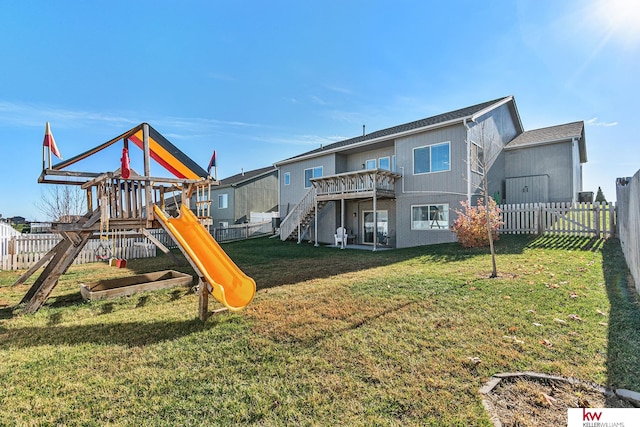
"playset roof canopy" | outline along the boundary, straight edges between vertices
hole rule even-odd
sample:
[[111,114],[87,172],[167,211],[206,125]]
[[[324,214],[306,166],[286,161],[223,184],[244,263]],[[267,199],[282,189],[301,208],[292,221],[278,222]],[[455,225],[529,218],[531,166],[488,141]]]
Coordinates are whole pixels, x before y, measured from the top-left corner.
[[[167,170],[178,178],[185,179],[196,179],[205,178],[209,175],[205,170],[196,163],[151,126],[147,124],[149,131],[149,152],[151,157]],[[52,166],[52,170],[61,170],[102,150],[121,140],[126,140],[130,141],[141,149],[143,149],[143,127],[146,123],[141,124],[118,136],[92,149],[56,164]]]

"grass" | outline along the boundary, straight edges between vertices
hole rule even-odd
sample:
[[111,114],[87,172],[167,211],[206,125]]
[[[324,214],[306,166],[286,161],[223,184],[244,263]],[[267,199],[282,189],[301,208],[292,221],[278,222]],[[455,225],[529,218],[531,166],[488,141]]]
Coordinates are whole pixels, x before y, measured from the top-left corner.
[[640,310],[635,292],[629,288],[628,274],[617,240],[597,241],[581,238],[503,236],[497,245],[499,278],[489,280],[490,259],[484,250],[464,250],[453,244],[375,252],[323,248],[262,239],[223,245],[227,253],[259,284],[256,298],[244,312],[216,314],[204,324],[197,320],[197,297],[186,288],[167,290],[89,303],[79,300],[78,284],[106,277],[175,268],[165,256],[144,260],[129,260],[127,271],[98,264],[71,267],[46,304],[36,315],[17,316],[12,312],[29,286],[10,287],[20,273],[0,271],[0,399],[0,425],[219,425],[242,424],[277,425],[490,425],[477,390],[494,372],[526,370],[557,374],[640,391]]

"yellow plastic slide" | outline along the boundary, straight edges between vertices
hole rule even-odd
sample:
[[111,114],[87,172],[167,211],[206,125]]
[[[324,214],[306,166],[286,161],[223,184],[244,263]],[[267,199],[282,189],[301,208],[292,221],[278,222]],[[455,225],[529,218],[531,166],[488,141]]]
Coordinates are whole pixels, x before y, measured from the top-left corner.
[[255,281],[242,272],[204,227],[200,223],[191,210],[182,205],[179,216],[175,218],[165,216],[163,212],[158,206],[154,205],[155,216],[175,238],[203,275],[205,280],[213,288],[211,292],[214,297],[230,310],[239,310],[247,306],[253,299],[256,289]]

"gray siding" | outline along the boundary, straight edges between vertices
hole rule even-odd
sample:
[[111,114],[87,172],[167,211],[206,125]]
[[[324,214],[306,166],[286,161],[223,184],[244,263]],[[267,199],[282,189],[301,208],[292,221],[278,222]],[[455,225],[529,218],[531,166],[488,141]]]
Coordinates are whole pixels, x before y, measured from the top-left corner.
[[[455,235],[450,230],[411,230],[411,206],[416,205],[441,204],[445,203],[449,205],[449,210],[459,208],[461,200],[466,200],[467,190],[467,184],[465,178],[467,174],[467,161],[466,128],[462,124],[430,131],[396,140],[397,171],[403,175],[404,191],[402,185],[402,181],[398,181],[396,191],[397,196],[395,211],[395,241],[396,247],[406,247],[455,241]],[[414,148],[441,143],[450,142],[450,170],[446,171],[414,175],[413,167],[413,152]],[[455,215],[450,211],[450,225]]]
[[[212,187],[211,196],[212,203],[211,212],[214,226],[218,227],[219,222],[227,222],[230,224],[246,222],[250,219],[250,212],[267,212],[276,208],[278,199],[278,173],[275,169],[271,174],[258,177],[254,179],[239,183],[235,186]],[[221,209],[219,205],[218,195],[227,194],[228,204],[226,209]]]
[[[227,222],[230,224],[235,224],[234,205],[234,192],[232,188],[228,187],[220,189],[212,189],[211,195],[212,199],[211,214],[214,227],[218,227],[219,222]],[[219,205],[219,200],[218,195],[227,194],[227,199],[228,203],[226,209],[221,209]]]
[[[467,187],[464,178],[466,174],[466,129],[461,125],[456,125],[410,136],[396,140],[397,171],[403,175],[405,192],[444,192],[467,193]],[[413,158],[414,148],[437,144],[450,141],[450,171],[445,171],[414,175],[413,164]],[[402,182],[399,181],[397,185],[401,188]]]
[[242,222],[250,220],[250,212],[268,212],[277,208],[278,192],[278,175],[275,170],[272,174],[241,184],[235,188],[234,204],[235,222]]
[[466,200],[466,196],[444,195],[440,196],[426,195],[416,195],[408,196],[406,195],[396,200],[396,209],[397,213],[396,222],[396,246],[400,248],[431,244],[452,242],[457,240],[455,234],[449,230],[412,230],[411,225],[412,206],[418,205],[449,204],[449,227],[454,223],[456,216],[454,209],[461,209],[460,202]]
[[[280,217],[283,218],[299,203],[308,190],[308,188],[304,188],[305,179],[304,170],[310,168],[321,166],[323,167],[323,176],[326,176],[335,174],[335,154],[329,154],[325,156],[288,164],[282,165],[280,169],[280,196],[279,207]],[[290,172],[290,186],[284,186],[284,174]]]
[[545,203],[549,202],[549,179],[548,175],[539,175],[535,176],[512,178],[506,178],[506,191],[507,197],[506,202],[509,204],[536,203]]
[[[524,177],[538,175],[549,175],[549,202],[571,201],[576,197],[573,193],[574,186],[573,165],[573,157],[572,142],[568,142],[546,145],[542,145],[505,151],[505,171],[507,178]],[[507,193],[507,200],[512,199]]]
[[390,146],[385,148],[363,152],[359,153],[351,154],[347,157],[347,169],[342,172],[350,172],[357,171],[365,169],[366,161],[369,160],[376,160],[376,168],[380,167],[379,166],[378,162],[380,158],[385,157],[389,157],[391,168],[391,159],[394,154],[394,147]]
[[[505,159],[503,147],[517,136],[516,123],[511,109],[507,103],[478,118],[477,123],[471,127],[469,138],[474,142],[484,148],[484,155],[487,168],[486,174],[488,187],[488,194],[492,197],[497,195],[499,200],[504,199]],[[472,194],[481,194],[481,181],[484,176],[472,171]]]

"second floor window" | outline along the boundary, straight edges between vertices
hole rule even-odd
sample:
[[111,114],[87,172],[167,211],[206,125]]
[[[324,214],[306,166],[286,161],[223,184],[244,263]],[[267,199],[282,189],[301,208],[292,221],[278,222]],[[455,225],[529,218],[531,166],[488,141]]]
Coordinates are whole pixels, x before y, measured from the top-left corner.
[[386,170],[391,170],[390,157],[383,157],[379,159],[379,169]]
[[284,175],[284,185],[286,186],[290,185],[290,172],[286,172]]
[[224,209],[228,208],[228,194],[221,194],[219,195],[218,196],[218,205],[219,209]]
[[369,170],[374,169],[376,169],[376,159],[369,159],[371,160],[366,160],[366,162],[365,169]]
[[304,170],[305,178],[305,188],[309,188],[312,186],[311,181],[312,178],[315,178],[322,177],[323,173],[323,169],[322,165],[317,167],[306,169]]
[[471,161],[472,171],[482,174],[484,173],[484,155],[483,148],[477,144],[472,142],[471,149]]
[[414,148],[413,157],[414,174],[419,174],[446,171],[450,170],[450,142],[449,142]]

